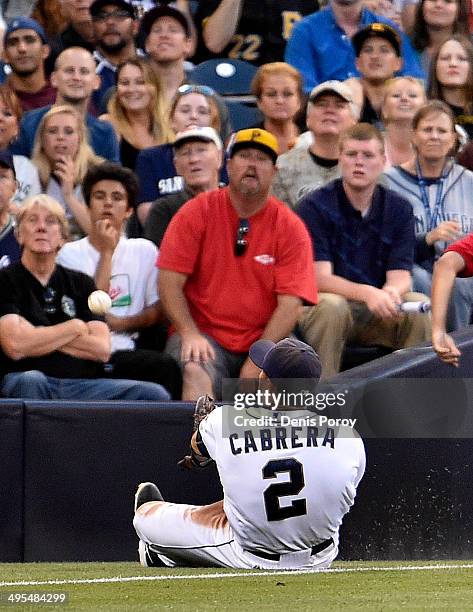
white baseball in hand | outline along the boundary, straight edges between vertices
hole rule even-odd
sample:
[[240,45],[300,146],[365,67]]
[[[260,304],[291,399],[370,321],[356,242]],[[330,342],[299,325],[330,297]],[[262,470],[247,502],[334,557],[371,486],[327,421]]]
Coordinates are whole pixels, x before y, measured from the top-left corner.
[[96,290],[89,295],[88,300],[88,306],[91,312],[97,315],[104,315],[111,309],[112,303],[110,296],[105,292],[101,290]]

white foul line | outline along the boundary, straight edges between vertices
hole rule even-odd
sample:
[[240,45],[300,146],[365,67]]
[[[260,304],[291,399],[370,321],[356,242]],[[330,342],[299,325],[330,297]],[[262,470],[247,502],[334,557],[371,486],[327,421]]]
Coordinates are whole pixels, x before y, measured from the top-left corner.
[[264,576],[273,576],[296,575],[363,572],[405,571],[445,570],[456,569],[473,569],[473,563],[466,564],[445,564],[410,566],[363,567],[353,568],[338,568],[306,570],[289,570],[269,571],[261,570],[249,572],[220,573],[206,574],[138,576],[125,577],[119,576],[108,578],[75,579],[32,581],[0,582],[0,587],[33,586],[94,584],[103,583],[119,583],[149,581],[184,580],[213,579]]

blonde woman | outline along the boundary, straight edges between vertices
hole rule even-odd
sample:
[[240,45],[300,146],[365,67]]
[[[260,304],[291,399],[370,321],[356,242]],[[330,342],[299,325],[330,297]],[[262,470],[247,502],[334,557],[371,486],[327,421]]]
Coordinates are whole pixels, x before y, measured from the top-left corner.
[[107,120],[113,125],[120,143],[120,158],[122,165],[134,169],[137,156],[140,150],[169,142],[172,138],[172,133],[167,119],[166,104],[163,98],[159,78],[153,71],[149,64],[139,58],[133,58],[126,61],[119,66],[116,76],[116,90],[112,95],[107,106],[108,112],[99,119]]
[[37,167],[43,191],[60,202],[66,212],[66,216],[71,226],[71,234],[73,238],[79,238],[90,231],[90,217],[88,209],[84,203],[81,188],[81,183],[89,167],[104,160],[95,154],[88,143],[83,121],[74,108],[65,105],[54,106],[45,114],[40,123],[36,135],[33,150],[32,161]]
[[412,77],[398,77],[388,81],[385,86],[385,92],[381,112],[385,130],[384,134],[386,159],[386,168],[407,162],[413,156],[412,139],[412,124],[413,118],[419,108],[425,104],[426,100],[425,90],[421,81]]
[[[152,202],[159,197],[182,190],[183,186],[182,178],[178,175],[174,165],[174,153],[172,143],[174,135],[193,126],[205,127],[209,126],[219,132],[221,127],[219,111],[215,98],[215,93],[210,87],[191,84],[185,84],[179,87],[170,105],[168,122],[172,129],[173,135],[169,143],[154,147],[148,148],[141,152],[137,159],[136,172],[140,182],[140,188],[137,213],[141,224],[144,225]],[[224,172],[222,179],[227,176]]]

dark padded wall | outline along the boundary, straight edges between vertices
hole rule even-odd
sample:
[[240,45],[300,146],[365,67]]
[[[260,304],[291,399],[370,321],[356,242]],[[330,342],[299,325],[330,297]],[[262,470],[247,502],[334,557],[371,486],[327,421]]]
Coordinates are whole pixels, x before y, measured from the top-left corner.
[[442,363],[428,346],[403,350],[334,377],[331,382],[340,387],[359,388],[359,401],[352,416],[358,417],[357,428],[364,436],[367,458],[366,474],[360,485],[355,506],[345,519],[341,534],[341,557],[347,559],[469,559],[473,554],[472,530],[473,521],[473,340],[471,327],[453,335],[463,354],[458,369]]
[[0,562],[15,562],[23,560],[23,406],[22,402],[5,401],[1,403],[0,416]]
[[472,440],[430,439],[410,440],[380,440],[368,439],[365,444],[367,457],[367,470],[359,487],[355,505],[343,521],[340,538],[340,559],[388,560],[443,559],[471,559],[473,555],[473,542],[471,536],[473,528],[473,445]]
[[37,403],[24,406],[27,417],[25,471],[25,561],[111,560],[136,559],[137,539],[132,526],[134,492],[138,483],[147,480],[156,481],[166,499],[178,502],[197,504],[216,500],[222,495],[215,472],[190,473],[176,468],[176,460],[187,452],[192,424],[192,406],[183,404],[155,406],[144,403],[82,406],[78,404],[65,406]]

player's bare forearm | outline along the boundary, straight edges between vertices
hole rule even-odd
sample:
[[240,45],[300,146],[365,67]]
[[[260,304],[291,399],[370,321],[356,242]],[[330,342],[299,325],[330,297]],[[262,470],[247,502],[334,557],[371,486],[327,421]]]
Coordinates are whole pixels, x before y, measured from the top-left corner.
[[76,338],[60,349],[61,351],[78,358],[86,359],[105,363],[109,360],[111,352],[111,344],[109,331],[105,323],[98,321],[93,321],[86,324],[88,333],[80,336]]
[[205,21],[203,27],[203,36],[204,42],[207,48],[214,53],[220,53],[230,41],[232,37],[235,33],[239,22],[242,8],[243,0],[222,0],[218,8]]
[[130,333],[144,329],[149,327],[164,320],[164,318],[161,307],[159,302],[157,302],[150,306],[146,307],[140,312],[134,315],[125,317],[121,317],[109,314],[106,315],[106,321],[111,331],[122,333]]
[[432,312],[432,331],[435,332],[439,331],[444,332],[446,328],[446,321],[448,306],[457,274],[464,268],[465,264],[464,259],[457,253],[452,251],[444,254],[435,264],[433,273],[431,294]]
[[278,304],[266,326],[261,337],[276,342],[288,336],[293,330],[302,311],[302,301],[299,297],[290,295],[278,295]]
[[28,357],[37,357],[45,355],[60,349],[80,336],[87,333],[85,323],[77,319],[72,319],[66,322],[45,327],[41,326],[36,327],[19,315],[10,314],[3,316],[0,320],[0,343],[5,353],[14,361]]

